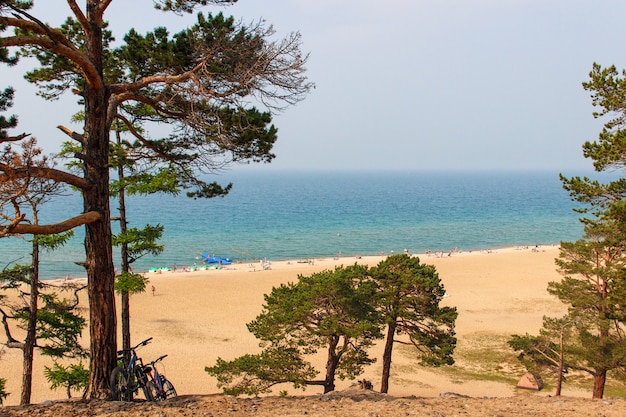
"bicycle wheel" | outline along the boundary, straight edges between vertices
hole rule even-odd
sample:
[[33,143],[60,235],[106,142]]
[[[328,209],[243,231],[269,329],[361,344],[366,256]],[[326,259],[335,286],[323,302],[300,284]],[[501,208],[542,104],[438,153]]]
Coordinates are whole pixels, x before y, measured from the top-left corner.
[[110,387],[112,399],[115,401],[132,401],[132,391],[128,387],[128,378],[125,371],[122,367],[117,367],[112,370],[110,381]]
[[146,386],[146,388],[152,401],[159,401],[164,399],[159,393],[154,381],[149,381]]
[[163,389],[165,397],[165,398],[169,398],[176,397],[177,393],[172,383],[163,376],[162,377]]
[[153,392],[151,388],[151,381],[144,384],[146,385],[142,384],[141,387],[145,397],[146,401],[153,401],[158,400],[154,396]]
[[142,368],[137,367],[135,376],[136,380],[136,386],[141,389],[144,395],[146,401],[154,401],[154,398],[149,388],[150,380],[149,382],[148,377]]

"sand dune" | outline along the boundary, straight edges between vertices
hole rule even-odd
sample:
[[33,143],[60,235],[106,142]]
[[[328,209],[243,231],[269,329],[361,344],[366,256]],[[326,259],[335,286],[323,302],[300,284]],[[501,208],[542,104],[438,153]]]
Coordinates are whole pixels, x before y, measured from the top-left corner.
[[[373,266],[382,260],[381,255],[361,258],[315,259],[312,263],[288,262],[273,262],[270,270],[263,270],[259,264],[235,264],[220,270],[153,273],[148,274],[155,291],[131,296],[131,322],[134,343],[153,336],[153,342],[139,351],[146,361],[168,353],[162,370],[175,385],[180,394],[207,394],[218,393],[215,380],[204,371],[205,366],[214,364],[217,358],[231,359],[244,354],[259,351],[258,342],[247,330],[245,325],[260,313],[264,295],[270,292],[272,287],[297,279],[298,274],[306,275],[342,264],[347,265],[357,262]],[[445,304],[458,307],[459,315],[457,322],[458,350],[467,349],[471,344],[500,342],[513,333],[536,333],[540,328],[543,315],[558,315],[565,311],[564,306],[546,292],[547,282],[561,279],[553,264],[559,250],[555,246],[541,248],[503,249],[486,252],[463,252],[441,257],[420,255],[421,262],[435,265],[448,294]],[[418,367],[407,349],[397,351],[394,357],[389,394],[396,396],[437,396],[445,391],[471,396],[512,396],[517,393],[513,384],[497,382],[466,382],[450,378],[438,371]],[[5,348],[0,360],[0,376],[7,379],[7,389],[11,394],[4,404],[10,405],[18,403],[21,374],[20,351]],[[32,402],[64,398],[64,390],[50,391],[41,371],[46,361],[37,355]],[[372,381],[376,389],[379,383],[380,366],[376,364],[369,368],[363,377]],[[338,389],[346,389],[353,381],[338,381]],[[304,394],[320,394],[320,387],[311,387]],[[372,356],[381,357],[379,345]],[[302,391],[289,392],[302,395]]]

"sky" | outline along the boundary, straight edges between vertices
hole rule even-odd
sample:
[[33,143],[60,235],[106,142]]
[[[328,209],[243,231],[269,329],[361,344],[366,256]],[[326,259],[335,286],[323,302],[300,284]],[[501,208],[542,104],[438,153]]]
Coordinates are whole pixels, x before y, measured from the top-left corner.
[[[297,31],[302,34],[304,52],[309,53],[307,76],[316,86],[305,100],[273,117],[280,134],[274,149],[276,160],[262,169],[279,170],[301,169],[312,170],[553,170],[567,172],[592,170],[591,162],[582,157],[582,143],[596,140],[605,120],[594,120],[590,94],[581,87],[594,63],[626,69],[626,54],[622,45],[626,36],[626,3],[622,0],[368,0],[239,0],[235,6],[203,9],[223,12],[249,22],[263,19],[274,26],[278,38]],[[66,137],[55,128],[59,123],[81,130],[68,120],[78,109],[72,96],[51,103],[35,96],[35,89],[22,80],[23,72],[33,67],[34,62],[23,62],[15,68],[0,67],[3,85],[12,85],[17,91],[12,113],[19,115],[19,130],[33,134],[47,151],[53,152]],[[106,16],[118,40],[132,27],[143,33],[157,26],[166,26],[173,33],[193,23],[194,16],[181,17],[151,10],[151,0],[113,1]],[[56,25],[70,13],[64,0],[36,0],[33,15]]]

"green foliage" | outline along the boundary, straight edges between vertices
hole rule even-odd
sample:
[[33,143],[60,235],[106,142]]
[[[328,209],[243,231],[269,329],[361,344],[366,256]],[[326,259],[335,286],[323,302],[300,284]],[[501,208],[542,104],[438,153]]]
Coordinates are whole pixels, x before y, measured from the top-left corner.
[[129,257],[129,263],[133,262],[137,259],[147,254],[158,255],[163,251],[165,245],[157,244],[158,239],[160,239],[164,230],[164,226],[158,224],[155,226],[148,224],[142,229],[134,228],[130,228],[124,232],[113,236],[113,246],[120,246],[126,243]]
[[586,372],[594,377],[593,398],[602,398],[605,381],[604,375],[609,371],[619,371],[626,362],[626,354],[624,334],[624,309],[626,294],[624,290],[625,247],[620,224],[605,211],[597,212],[596,218],[586,221],[584,238],[574,242],[562,242],[559,257],[556,261],[559,270],[564,276],[561,281],[549,282],[547,291],[568,306],[568,314],[561,318],[553,318],[545,317],[540,337],[534,340],[530,348],[519,345],[511,347],[525,349],[521,351],[534,366],[555,368],[556,345],[563,356],[563,366],[565,370],[572,369]]
[[[65,92],[71,89],[75,92],[84,91],[84,74],[80,73],[79,67],[70,59],[63,55],[49,49],[29,46],[21,48],[20,57],[36,58],[42,66],[25,73],[25,79],[39,87],[37,95],[49,100],[56,100]],[[105,79],[111,83],[120,78],[120,68],[110,48],[110,44],[114,39],[111,31],[107,30],[108,23],[102,22],[102,35],[104,70]],[[57,30],[67,38],[67,42],[71,43],[80,48],[84,48],[85,39],[83,30],[79,22],[72,17],[68,17],[65,21]],[[36,35],[26,30],[16,28],[16,35]]]
[[[567,178],[561,175],[564,189],[568,191],[572,200],[584,206],[574,209],[587,216],[580,219],[584,226],[584,237],[576,242],[562,242],[559,257],[555,262],[564,278],[560,281],[549,283],[548,292],[557,297],[569,307],[567,316],[559,319],[545,318],[542,333],[552,344],[558,338],[568,366],[585,371],[594,376],[593,398],[602,398],[607,371],[623,371],[626,360],[625,338],[626,320],[626,179],[621,178],[605,183],[585,177]],[[593,105],[599,109],[592,114],[597,118],[611,115],[595,142],[587,141],[583,146],[584,156],[593,160],[594,168],[599,172],[624,168],[626,160],[626,138],[624,131],[626,120],[626,72],[618,72],[614,66],[603,68],[598,64],[594,64],[588,81],[582,84],[586,90],[590,91]]]
[[[418,356],[423,364],[436,365],[453,363],[452,354],[455,346],[454,325],[457,315],[456,308],[438,306],[445,293],[434,267],[420,264],[418,259],[403,255],[390,257],[372,269],[358,264],[298,277],[298,282],[277,286],[266,296],[261,314],[246,326],[259,339],[264,350],[258,355],[249,355],[227,362],[220,359],[215,366],[205,369],[218,379],[218,383],[226,393],[255,395],[267,392],[274,384],[284,383],[324,385],[325,392],[334,389],[334,377],[353,379],[362,373],[365,366],[375,361],[367,353],[375,340],[382,337],[381,329],[392,324],[396,334],[406,334],[418,351]],[[321,381],[306,380],[314,370],[303,358],[317,353],[321,349],[326,349],[328,357],[325,379]]]
[[446,364],[450,365],[454,363],[453,354],[456,345],[455,322],[458,315],[456,308],[439,306],[446,292],[433,265],[420,264],[419,258],[401,254],[390,256],[371,270],[371,274],[377,285],[377,304],[382,317],[382,323],[393,326],[397,335],[406,334],[418,352],[418,356],[423,364],[436,366]]
[[380,336],[376,313],[369,302],[374,294],[374,287],[367,280],[367,267],[355,265],[348,267],[338,267],[333,271],[324,271],[307,277],[299,275],[297,283],[284,284],[272,290],[270,294],[265,296],[263,311],[255,320],[248,324],[248,329],[260,340],[276,343],[285,343],[291,346],[305,347],[306,353],[311,353],[328,344],[328,336],[340,336],[355,341],[349,350],[371,345],[372,340]]
[[130,294],[136,294],[144,292],[149,279],[142,274],[138,274],[127,272],[121,274],[116,277],[115,286],[115,291],[118,293],[126,292]]
[[[514,351],[519,352],[518,359],[529,371],[534,371],[538,372],[546,368],[550,369],[553,373],[556,371],[559,360],[559,346],[548,337],[534,336],[527,334],[523,336],[514,334],[508,342],[509,345]],[[565,368],[569,367],[565,364]]]
[[[272,32],[257,26],[246,28],[220,13],[215,15],[198,13],[196,24],[172,36],[165,27],[159,27],[143,35],[131,29],[120,46],[112,48],[113,35],[107,29],[103,33],[103,59],[106,81],[120,88],[125,83],[135,83],[150,77],[197,71],[203,59],[207,61],[200,67],[205,68],[199,90],[189,89],[185,83],[165,83],[158,87],[152,84],[127,96],[131,101],[118,103],[118,119],[125,122],[115,124],[120,131],[133,131],[144,136],[124,145],[124,154],[114,151],[111,155],[112,167],[117,163],[138,168],[141,159],[142,168],[124,180],[130,193],[170,192],[177,193],[180,188],[194,188],[188,196],[206,198],[225,195],[231,187],[202,181],[194,170],[213,172],[230,163],[249,162],[270,162],[274,157],[271,150],[277,138],[277,130],[271,123],[271,114],[237,104],[233,97],[244,97],[255,90],[264,91],[269,84],[276,83],[290,92],[278,95],[278,90],[269,88],[265,94],[273,101],[296,102],[288,98],[310,88],[303,78],[294,77],[282,78],[283,72],[272,66],[273,54],[266,49],[274,47],[263,38]],[[40,87],[39,94],[48,99],[55,99],[70,88],[79,93],[84,90],[84,75],[70,59],[44,48],[24,46],[22,56],[37,58],[42,66],[27,73],[26,78]],[[174,130],[180,132],[161,139],[147,139],[144,126],[153,122],[185,124],[184,128]],[[76,20],[69,18],[58,30],[72,43],[84,49],[84,32]],[[245,67],[267,69],[273,80],[243,81],[241,71]],[[219,1],[161,3],[164,10],[189,11],[204,3],[223,3]],[[294,59],[301,65],[299,54],[284,47],[278,54]],[[65,149],[64,154],[82,152],[74,145],[74,149]],[[233,100],[219,100],[220,96],[232,96]],[[112,192],[126,186],[114,184]]]
[[5,383],[6,385],[6,380],[2,378],[0,378],[0,405],[4,404],[3,403],[3,400],[10,394],[6,392]]
[[584,362],[611,370],[625,361],[624,350],[617,347],[624,342],[623,331],[626,294],[624,287],[626,260],[624,253],[626,246],[622,243],[613,240],[619,232],[619,227],[607,227],[605,221],[586,226],[586,238],[575,242],[562,242],[560,254],[556,262],[564,276],[561,281],[548,283],[548,292],[557,297],[564,303],[571,306],[566,320],[575,324],[579,340],[577,344],[581,349],[577,356]]
[[[14,115],[12,115],[7,118],[0,114],[0,140],[7,139],[8,135],[6,129],[15,128],[18,123],[17,117]],[[4,112],[12,106],[13,102],[14,90],[10,86],[0,93],[0,112]]]
[[[230,362],[220,361],[207,371],[216,376],[224,391],[235,394],[264,392],[277,383],[290,382],[297,386],[305,383],[325,386],[325,392],[334,389],[334,377],[354,379],[363,372],[364,366],[373,362],[366,352],[375,340],[381,337],[377,312],[370,302],[374,296],[375,287],[372,281],[368,280],[367,267],[356,265],[348,267],[338,267],[333,271],[324,271],[307,277],[299,275],[297,283],[284,284],[274,288],[270,294],[266,295],[262,313],[253,321],[248,324],[248,328],[262,343],[265,348],[260,355],[248,355]],[[304,381],[316,373],[308,362],[304,361],[304,356],[314,354],[323,348],[327,349],[328,359],[324,381]]]
[[123,188],[128,195],[147,195],[157,193],[165,193],[177,195],[180,191],[179,186],[178,176],[176,171],[168,167],[169,168],[161,168],[153,172],[137,172],[126,175],[121,179],[111,181],[110,186],[111,196],[117,196]]
[[82,363],[69,365],[70,366],[65,367],[55,362],[52,367],[45,366],[44,374],[47,380],[50,384],[51,389],[65,388],[69,399],[71,396],[71,390],[83,390],[87,388],[89,379],[89,370],[84,367]]
[[[87,353],[80,345],[80,338],[82,331],[86,324],[85,319],[76,311],[78,299],[71,301],[59,298],[55,293],[47,293],[48,284],[36,280],[36,288],[40,301],[36,313],[36,321],[33,335],[34,347],[39,349],[42,354],[55,358],[68,357],[86,357]],[[26,330],[32,313],[27,304],[22,305],[8,304],[4,305],[9,308],[0,310],[9,347],[20,347],[24,344],[18,342],[11,334],[11,321],[15,322],[15,326]],[[15,265],[10,269],[6,269],[0,273],[0,278],[3,290],[17,291],[19,298],[28,299],[29,294],[24,292],[24,288],[32,289],[30,271],[30,266]],[[0,303],[4,304],[5,295],[0,293]]]
[[[81,346],[79,340],[82,331],[86,324],[86,320],[74,311],[75,306],[68,301],[63,299],[59,299],[57,295],[53,293],[51,294],[40,294],[44,304],[39,308],[37,315],[37,339],[42,342],[38,345],[44,355],[55,357],[84,357],[88,355]],[[24,313],[23,320],[27,320],[27,313]],[[16,316],[20,319],[20,314]]]
[[603,68],[595,62],[589,75],[591,79],[583,84],[584,88],[591,93],[593,107],[599,107],[600,111],[595,111],[593,115],[597,118],[612,114],[613,118],[606,122],[596,142],[586,142],[583,146],[584,155],[594,161],[594,166],[597,171],[604,171],[611,168],[623,168],[626,154],[626,138],[624,130],[624,115],[626,111],[626,71],[618,71],[615,66]]
[[81,145],[77,143],[68,141],[65,141],[61,143],[60,149],[58,153],[58,157],[67,159],[65,166],[69,169],[78,172],[83,168],[83,163],[78,159],[73,158],[75,154],[79,154],[82,150],[81,149]]
[[309,363],[303,361],[297,348],[273,346],[256,355],[247,354],[228,362],[218,358],[214,367],[205,367],[205,371],[216,378],[218,387],[223,389],[226,395],[258,395],[269,392],[272,386],[282,383],[290,383],[296,388],[305,388],[307,380],[313,378],[316,372]]
[[20,287],[23,283],[30,283],[30,274],[33,268],[29,265],[15,264],[9,268],[5,268],[4,270],[0,271],[0,283],[2,283],[1,289],[7,290],[10,289],[16,289]]
[[66,232],[52,235],[37,235],[33,236],[33,240],[37,242],[41,248],[49,251],[53,251],[58,249],[66,244],[74,235],[74,231],[71,230]]

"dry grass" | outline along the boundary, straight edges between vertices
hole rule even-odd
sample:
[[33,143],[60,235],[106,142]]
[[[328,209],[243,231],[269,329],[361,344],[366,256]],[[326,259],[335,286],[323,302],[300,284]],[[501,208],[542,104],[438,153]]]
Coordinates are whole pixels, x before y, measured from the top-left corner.
[[[465,336],[460,341],[455,351],[455,365],[437,368],[434,372],[459,384],[474,381],[489,381],[515,385],[526,370],[517,359],[517,353],[511,349],[507,343],[511,336],[507,334],[496,334],[488,332],[476,332]],[[593,380],[590,374],[577,372],[568,374],[563,383],[563,392],[573,390],[587,392],[591,395]],[[614,375],[609,375],[605,389],[605,397],[626,397],[626,383]],[[544,391],[549,392],[553,391],[556,384],[556,375],[546,371],[541,374],[544,384]],[[411,348],[403,347],[398,351],[407,356],[411,355]]]

